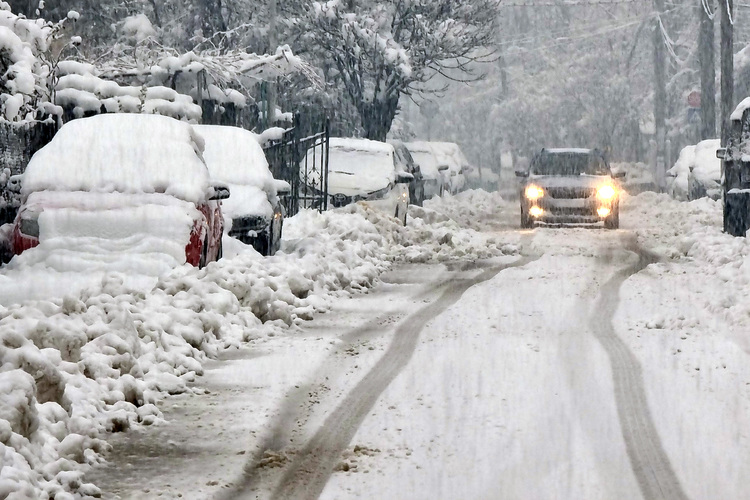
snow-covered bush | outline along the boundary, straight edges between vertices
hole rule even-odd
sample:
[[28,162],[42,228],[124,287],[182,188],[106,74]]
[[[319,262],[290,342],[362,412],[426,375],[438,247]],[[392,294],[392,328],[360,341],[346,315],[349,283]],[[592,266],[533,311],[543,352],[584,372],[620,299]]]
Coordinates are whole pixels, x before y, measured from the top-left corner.
[[16,123],[33,120],[43,119],[50,115],[59,114],[59,110],[50,104],[51,94],[49,86],[49,77],[55,61],[70,41],[69,27],[77,14],[73,13],[65,19],[55,24],[39,19],[27,19],[13,14],[6,2],[0,2],[0,120]]

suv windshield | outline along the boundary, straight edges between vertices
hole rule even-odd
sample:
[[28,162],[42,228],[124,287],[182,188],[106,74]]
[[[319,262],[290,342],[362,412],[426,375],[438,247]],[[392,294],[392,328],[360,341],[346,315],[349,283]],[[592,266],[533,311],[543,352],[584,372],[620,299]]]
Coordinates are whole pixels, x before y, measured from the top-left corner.
[[538,175],[555,175],[559,176],[582,175],[609,175],[610,173],[608,168],[602,157],[590,154],[574,153],[546,153],[535,156],[531,166],[531,173]]

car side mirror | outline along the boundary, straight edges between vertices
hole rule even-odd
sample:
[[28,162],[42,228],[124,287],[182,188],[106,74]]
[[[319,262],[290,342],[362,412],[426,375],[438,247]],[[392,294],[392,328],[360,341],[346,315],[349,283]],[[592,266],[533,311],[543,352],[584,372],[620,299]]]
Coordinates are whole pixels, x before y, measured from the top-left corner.
[[438,166],[438,171],[441,172],[447,171],[449,168],[449,166],[447,165],[442,165]]
[[720,148],[716,150],[716,157],[723,160],[726,156],[726,148]]
[[21,186],[22,174],[17,174],[9,177],[6,187],[7,190],[13,193],[19,194],[21,191]]
[[410,173],[402,171],[398,171],[396,177],[396,183],[410,183],[413,179],[414,181],[414,176]]
[[276,179],[274,183],[276,189],[277,195],[289,195],[291,192],[291,186],[288,182],[284,180],[280,180]]
[[622,178],[626,177],[626,171],[617,171],[619,172],[615,172],[610,175],[614,178]]
[[529,172],[525,170],[516,170],[515,173],[516,176],[525,178],[529,176]]
[[219,185],[214,185],[209,188],[209,193],[208,200],[222,200],[226,199],[230,197],[230,191],[227,186]]

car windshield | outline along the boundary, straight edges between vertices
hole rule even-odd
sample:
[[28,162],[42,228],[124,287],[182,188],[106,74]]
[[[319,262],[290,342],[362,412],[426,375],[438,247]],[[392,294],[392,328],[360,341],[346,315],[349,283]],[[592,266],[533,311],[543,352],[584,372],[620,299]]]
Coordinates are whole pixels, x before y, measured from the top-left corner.
[[553,154],[545,154],[537,156],[531,165],[531,173],[538,175],[553,175],[560,176],[583,175],[609,175],[608,169],[605,163],[601,157],[593,156],[588,154],[572,153],[557,153]]

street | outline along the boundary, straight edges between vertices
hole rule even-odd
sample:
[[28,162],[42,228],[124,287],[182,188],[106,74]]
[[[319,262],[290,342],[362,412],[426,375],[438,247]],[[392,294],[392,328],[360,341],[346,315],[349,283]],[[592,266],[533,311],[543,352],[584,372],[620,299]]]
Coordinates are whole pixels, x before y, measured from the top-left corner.
[[541,228],[523,231],[515,229],[510,203],[503,218],[484,229],[518,241],[522,254],[471,262],[394,265],[369,292],[352,296],[294,331],[224,355],[224,361],[212,362],[192,393],[167,398],[162,406],[167,423],[113,436],[109,463],[85,476],[111,498],[306,498],[647,499],[750,498],[746,485],[750,472],[745,423],[748,415],[749,350],[740,344],[720,316],[701,306],[705,286],[691,278],[693,262],[671,261],[642,247],[634,232],[578,228]]

